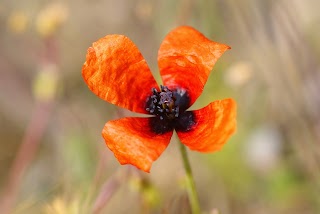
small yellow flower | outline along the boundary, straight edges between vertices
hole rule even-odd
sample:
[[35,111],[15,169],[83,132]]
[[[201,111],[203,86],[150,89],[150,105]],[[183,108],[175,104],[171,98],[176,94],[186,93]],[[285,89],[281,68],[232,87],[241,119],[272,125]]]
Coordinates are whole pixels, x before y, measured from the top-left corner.
[[58,29],[66,20],[68,16],[68,10],[65,4],[55,2],[49,5],[45,8],[41,10],[36,19],[36,29],[39,34],[44,37],[47,37],[55,33]]
[[43,207],[43,213],[48,214],[76,214],[80,213],[80,201],[78,200],[72,200],[71,202],[65,199],[66,198],[56,197],[51,203],[47,204]]
[[57,90],[58,78],[56,74],[57,74],[57,69],[56,65],[52,64],[50,66],[50,64],[42,68],[42,69],[35,78],[33,85],[33,93],[36,99],[43,101],[45,101],[52,100],[56,94]]
[[28,17],[24,12],[20,11],[13,11],[9,16],[7,22],[7,26],[8,28],[11,32],[19,34],[25,32],[26,28],[27,28],[28,22],[29,21]]

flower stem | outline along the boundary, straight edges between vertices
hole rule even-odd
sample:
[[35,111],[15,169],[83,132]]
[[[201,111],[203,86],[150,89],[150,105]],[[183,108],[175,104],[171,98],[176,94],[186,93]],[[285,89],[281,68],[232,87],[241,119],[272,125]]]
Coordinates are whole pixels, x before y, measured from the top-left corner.
[[180,147],[180,151],[182,156],[183,164],[185,169],[187,182],[188,193],[190,204],[191,204],[192,214],[200,214],[200,209],[198,195],[196,191],[195,182],[193,177],[192,172],[185,145],[184,145],[180,142],[179,141]]

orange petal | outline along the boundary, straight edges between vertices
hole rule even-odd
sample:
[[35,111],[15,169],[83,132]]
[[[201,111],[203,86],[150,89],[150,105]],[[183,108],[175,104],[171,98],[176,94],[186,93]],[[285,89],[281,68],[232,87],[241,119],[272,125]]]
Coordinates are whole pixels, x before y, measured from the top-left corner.
[[166,148],[170,141],[173,131],[165,133],[160,135],[155,133],[151,131],[150,124],[150,118],[122,118],[122,119],[110,121],[105,124],[102,134],[105,140],[106,144],[121,164],[131,164],[144,171],[149,172],[152,164],[162,153]]
[[232,99],[227,99],[223,100],[217,101],[211,103],[207,106],[199,110],[193,111],[195,115],[195,124],[190,131],[185,132],[177,131],[177,133],[182,143],[189,147],[191,150],[195,150],[201,152],[211,152],[216,151],[222,148],[222,147],[233,133],[235,132],[236,128],[236,102]]
[[211,41],[202,34],[193,28],[186,26],[179,27],[169,33],[165,38],[159,49],[158,56],[158,63],[164,85],[168,86],[170,89],[180,87],[186,89],[191,99],[190,106],[192,105],[201,93],[208,78],[209,74],[218,58],[230,47],[226,45]]
[[146,99],[151,93],[152,88],[158,88],[157,84],[145,60],[136,46],[130,39],[122,35],[109,35],[93,43],[87,52],[86,61],[83,66],[82,71],[82,76],[92,92],[101,98],[111,103],[135,112],[146,113],[145,107]]

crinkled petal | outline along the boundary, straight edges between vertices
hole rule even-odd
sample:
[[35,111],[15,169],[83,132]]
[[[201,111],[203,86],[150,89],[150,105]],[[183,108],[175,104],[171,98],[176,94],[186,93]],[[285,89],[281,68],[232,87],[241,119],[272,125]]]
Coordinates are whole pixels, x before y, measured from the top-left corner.
[[193,28],[187,26],[183,26],[177,28],[169,33],[165,38],[160,47],[158,54],[158,63],[163,82],[167,86],[172,89],[178,87],[186,89],[190,97],[190,107],[200,95],[208,78],[209,74],[217,60],[226,50],[231,48],[229,46],[212,41],[208,39],[202,34]]
[[147,113],[145,109],[146,98],[151,95],[151,88],[158,88],[157,84],[145,60],[140,52],[133,42],[128,38],[122,35],[109,35],[93,43],[87,52],[86,61],[83,66],[82,71],[82,75],[84,79],[91,91],[101,98],[111,103],[138,113]]
[[213,152],[218,150],[222,148],[222,147],[233,133],[235,132],[236,128],[236,102],[232,99],[227,99],[223,100],[217,101],[211,103],[207,106],[199,110],[193,111],[195,118],[195,124],[190,131],[182,132],[177,130],[177,133],[182,143],[189,147],[191,150],[195,150],[201,152]]
[[173,131],[167,132],[164,134],[157,134],[152,131],[150,127],[150,118],[135,118],[124,118],[107,122],[103,129],[102,134],[105,140],[106,144],[121,164],[131,164],[144,171],[149,172],[152,164],[162,153],[166,148],[170,141]]

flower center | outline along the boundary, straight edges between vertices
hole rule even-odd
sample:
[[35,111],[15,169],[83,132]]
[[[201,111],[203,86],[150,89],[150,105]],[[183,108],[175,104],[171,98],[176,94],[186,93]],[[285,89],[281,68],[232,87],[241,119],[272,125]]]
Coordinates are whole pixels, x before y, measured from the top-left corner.
[[166,119],[168,120],[172,120],[179,117],[179,105],[177,105],[176,100],[177,102],[177,97],[175,93],[168,89],[168,87],[160,85],[160,89],[159,93],[155,88],[152,88],[152,93],[153,93],[149,98],[147,102],[147,106],[146,109],[149,113],[157,116],[162,120]]
[[155,116],[150,118],[150,125],[153,131],[158,134],[162,134],[174,129],[178,131],[189,131],[196,124],[195,119],[194,113],[191,111],[186,111],[190,104],[190,99],[188,94],[185,89],[177,88],[171,91],[168,87],[160,85],[160,91],[158,91],[154,88],[152,88],[152,95],[147,99],[146,104],[146,111]]

